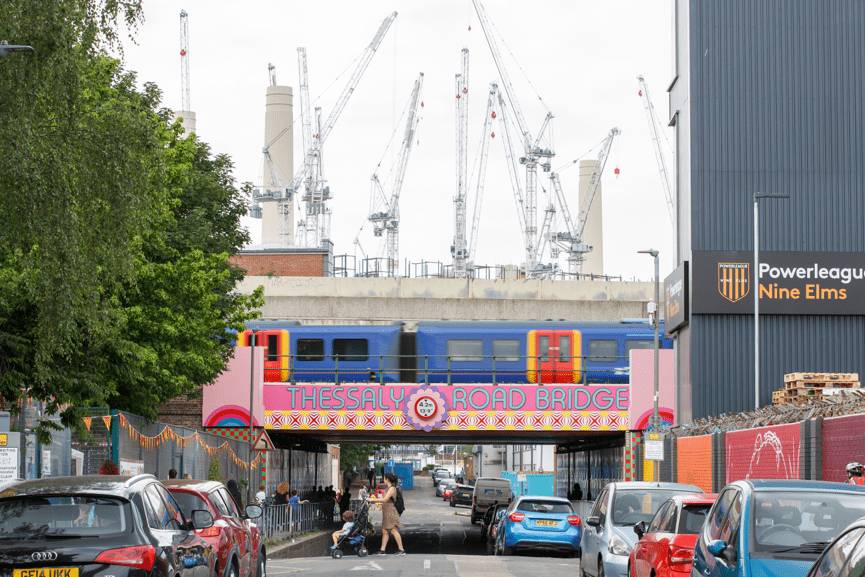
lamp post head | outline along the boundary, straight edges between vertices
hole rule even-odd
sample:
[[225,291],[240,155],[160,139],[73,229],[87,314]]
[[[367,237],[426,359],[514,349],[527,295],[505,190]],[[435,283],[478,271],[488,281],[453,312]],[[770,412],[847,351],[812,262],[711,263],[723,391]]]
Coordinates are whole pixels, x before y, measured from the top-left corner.
[[657,258],[659,254],[659,251],[655,249],[647,249],[649,250],[644,250],[636,251],[640,254],[647,254],[653,257],[653,258]]
[[35,49],[28,45],[13,45],[9,44],[5,41],[0,41],[0,58],[4,58],[14,52],[28,52],[35,53]]
[[761,199],[786,199],[790,198],[790,195],[785,193],[768,193],[754,192],[754,198],[755,202]]

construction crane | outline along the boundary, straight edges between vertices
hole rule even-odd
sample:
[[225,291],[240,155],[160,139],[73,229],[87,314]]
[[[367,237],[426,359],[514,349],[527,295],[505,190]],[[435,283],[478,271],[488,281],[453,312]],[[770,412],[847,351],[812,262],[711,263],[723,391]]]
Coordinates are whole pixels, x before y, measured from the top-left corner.
[[620,134],[620,130],[615,127],[610,130],[607,137],[603,140],[597,157],[599,169],[591,174],[586,197],[587,201],[581,211],[578,222],[574,221],[561,185],[559,174],[554,171],[549,174],[558,207],[558,212],[561,212],[564,221],[565,231],[550,234],[550,242],[567,255],[568,267],[568,272],[573,275],[579,274],[586,254],[593,248],[582,241],[583,234],[591,207],[601,179],[615,137]]
[[468,254],[466,233],[467,177],[467,136],[468,114],[469,52],[467,48],[463,48],[461,52],[461,73],[455,74],[456,138],[456,191],[454,196],[455,224],[453,240],[451,248],[454,276],[458,278],[464,278],[467,274],[467,264]]
[[480,0],[472,0],[500,78],[502,88],[520,133],[523,155],[519,159],[520,164],[525,165],[525,189],[523,209],[523,228],[526,276],[532,276],[537,266],[537,247],[538,239],[537,216],[537,170],[539,165],[545,173],[550,171],[550,159],[556,154],[549,148],[543,148],[540,144],[552,118],[552,113],[547,113],[535,138],[530,132],[505,66],[494,35],[493,27]]
[[665,197],[667,212],[671,223],[675,223],[675,215],[676,211],[674,197],[671,183],[660,141],[661,133],[658,120],[655,109],[650,97],[647,83],[643,75],[639,75],[637,78],[640,89],[639,94],[642,98],[652,141],[659,172]]
[[384,199],[384,206],[380,210],[372,211],[368,218],[373,224],[375,236],[385,236],[386,269],[387,275],[392,277],[398,275],[399,237],[399,201],[409,157],[416,139],[416,132],[420,118],[419,113],[420,99],[424,75],[420,73],[414,84],[410,98],[404,133],[395,168],[391,193],[388,199],[377,171],[372,176],[373,196]]
[[480,217],[485,186],[485,178],[489,147],[489,142],[495,137],[494,126],[497,116],[496,107],[498,95],[498,83],[492,82],[489,86],[486,114],[484,122],[478,159],[477,174],[472,215],[472,224],[468,247],[469,245],[468,267],[473,267],[478,241]]
[[[312,135],[312,141],[309,147],[305,149],[304,165],[294,178],[288,188],[295,193],[303,182],[304,188],[302,199],[304,203],[305,214],[298,224],[306,247],[317,247],[330,238],[330,210],[326,204],[331,198],[331,192],[322,170],[322,147],[355,90],[360,80],[398,13],[394,11],[383,21],[372,40],[362,54],[348,82],[324,122],[322,122],[320,108],[316,114],[316,129]],[[310,122],[305,118],[304,123]]]
[[185,112],[191,111],[190,75],[189,60],[189,42],[188,19],[188,14],[185,10],[181,10],[180,15],[180,46],[181,68],[181,95],[182,99],[181,106],[181,110]]
[[[302,89],[307,91],[302,98],[301,109],[304,137],[309,142],[304,142],[304,161],[302,166],[285,185],[257,191],[253,194],[252,211],[253,216],[262,214],[259,204],[263,200],[279,200],[281,205],[280,214],[284,215],[303,184],[304,215],[298,222],[298,244],[310,247],[317,247],[330,237],[330,211],[326,203],[332,196],[322,173],[322,146],[331,132],[391,25],[397,16],[397,12],[392,12],[382,22],[373,38],[358,59],[352,74],[325,121],[321,122],[321,112],[318,108],[312,116],[309,109],[308,84],[306,77],[306,50],[298,54],[299,62],[303,60],[303,66],[298,66]],[[283,217],[283,229],[289,219]],[[313,123],[317,128],[312,130]]]

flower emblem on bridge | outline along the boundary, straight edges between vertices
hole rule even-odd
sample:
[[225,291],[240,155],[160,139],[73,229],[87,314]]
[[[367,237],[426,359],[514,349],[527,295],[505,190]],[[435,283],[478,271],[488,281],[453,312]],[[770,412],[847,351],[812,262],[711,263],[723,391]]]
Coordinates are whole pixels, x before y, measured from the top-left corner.
[[432,386],[421,386],[404,402],[403,411],[407,422],[416,429],[428,432],[441,426],[448,417],[448,409],[445,396]]

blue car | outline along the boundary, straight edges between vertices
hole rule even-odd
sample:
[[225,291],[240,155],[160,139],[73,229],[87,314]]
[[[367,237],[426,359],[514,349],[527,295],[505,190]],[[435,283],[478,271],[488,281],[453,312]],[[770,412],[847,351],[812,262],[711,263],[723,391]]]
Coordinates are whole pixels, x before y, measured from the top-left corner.
[[751,481],[737,481],[724,488],[709,513],[695,547],[691,577],[805,577],[826,546],[852,522],[865,515],[865,487],[818,481],[778,480]]
[[561,552],[577,557],[581,555],[580,545],[582,533],[582,523],[580,517],[576,515],[569,501],[563,498],[539,496],[523,496],[516,499],[506,510],[499,520],[496,532],[495,554],[508,555],[521,550]]

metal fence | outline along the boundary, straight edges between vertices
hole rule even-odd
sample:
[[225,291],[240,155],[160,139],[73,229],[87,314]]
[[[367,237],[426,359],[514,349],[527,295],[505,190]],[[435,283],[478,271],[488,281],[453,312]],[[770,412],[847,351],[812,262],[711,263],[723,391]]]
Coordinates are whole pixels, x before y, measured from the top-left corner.
[[302,534],[336,526],[336,508],[333,502],[307,502],[291,505],[268,505],[263,508],[263,515],[256,522],[266,540],[285,539],[292,539]]

